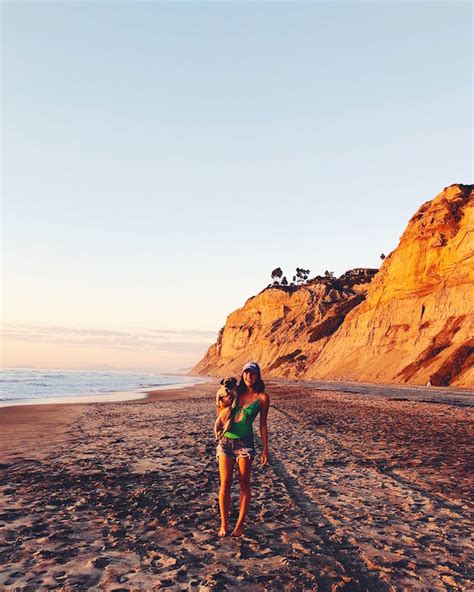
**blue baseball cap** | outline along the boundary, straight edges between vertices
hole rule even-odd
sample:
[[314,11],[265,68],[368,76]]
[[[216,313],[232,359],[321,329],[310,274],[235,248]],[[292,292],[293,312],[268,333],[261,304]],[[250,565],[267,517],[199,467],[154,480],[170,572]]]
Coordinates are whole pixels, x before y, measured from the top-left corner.
[[260,375],[260,368],[257,362],[247,362],[243,367],[242,372],[249,371],[251,371],[259,375]]

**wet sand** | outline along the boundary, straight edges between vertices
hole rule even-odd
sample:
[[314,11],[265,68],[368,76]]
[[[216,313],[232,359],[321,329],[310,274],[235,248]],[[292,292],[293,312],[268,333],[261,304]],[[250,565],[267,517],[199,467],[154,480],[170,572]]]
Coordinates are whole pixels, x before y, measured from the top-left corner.
[[[212,432],[215,383],[153,393],[148,399],[127,402],[0,408],[0,589],[11,590],[237,590],[473,590],[472,501],[473,406],[467,392],[461,405],[428,389],[438,403],[416,400],[417,394],[360,390],[362,394],[325,390],[319,385],[268,383],[272,403],[269,419],[270,463],[262,469],[256,462],[253,473],[253,497],[244,537],[218,539],[217,470]],[[236,523],[238,483],[234,483],[231,522]]]

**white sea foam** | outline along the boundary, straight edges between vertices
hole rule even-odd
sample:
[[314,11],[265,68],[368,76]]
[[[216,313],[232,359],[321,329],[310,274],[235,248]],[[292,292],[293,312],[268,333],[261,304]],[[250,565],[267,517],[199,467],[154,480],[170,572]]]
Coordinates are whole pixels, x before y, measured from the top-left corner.
[[26,402],[31,403],[52,399],[56,402],[79,396],[87,401],[87,397],[103,400],[116,400],[126,398],[142,398],[146,389],[160,388],[199,383],[203,380],[197,377],[164,375],[149,373],[144,373],[52,370],[30,369],[0,369],[0,406],[7,406]]

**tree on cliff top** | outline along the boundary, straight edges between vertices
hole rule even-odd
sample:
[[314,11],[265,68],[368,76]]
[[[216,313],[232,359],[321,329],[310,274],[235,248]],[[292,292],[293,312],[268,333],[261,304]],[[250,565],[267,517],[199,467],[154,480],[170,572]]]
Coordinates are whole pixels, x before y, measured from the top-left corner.
[[307,281],[310,271],[309,269],[300,268],[296,267],[296,273],[293,277],[292,283],[290,285],[287,279],[283,274],[281,267],[277,267],[272,271],[271,276],[273,281],[273,285],[280,285],[285,286],[299,284],[297,285],[302,285]]
[[282,278],[283,274],[283,272],[281,268],[279,266],[272,271],[271,276],[272,280],[274,280],[274,283],[279,283],[280,278]]
[[305,283],[309,275],[310,271],[309,269],[305,269],[296,267],[296,274],[297,275],[293,276],[293,281],[295,281],[299,284]]

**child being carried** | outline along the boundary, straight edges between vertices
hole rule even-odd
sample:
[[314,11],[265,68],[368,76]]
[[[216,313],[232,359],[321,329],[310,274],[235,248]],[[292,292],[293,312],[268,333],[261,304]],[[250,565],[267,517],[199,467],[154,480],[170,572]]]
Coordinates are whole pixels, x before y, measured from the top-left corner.
[[217,418],[214,425],[214,433],[217,440],[221,438],[224,433],[229,430],[238,402],[237,381],[235,377],[222,378],[221,385],[216,394]]

